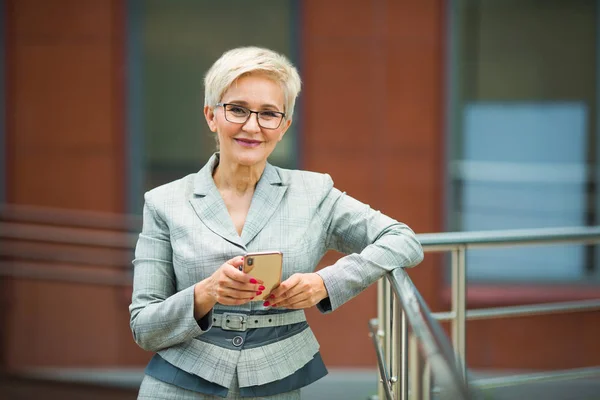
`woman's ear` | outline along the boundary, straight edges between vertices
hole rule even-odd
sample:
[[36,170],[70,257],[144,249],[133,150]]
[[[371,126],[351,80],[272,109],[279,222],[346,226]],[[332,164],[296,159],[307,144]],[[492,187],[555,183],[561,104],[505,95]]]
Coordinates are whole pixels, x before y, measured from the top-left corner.
[[286,118],[285,123],[280,133],[280,135],[278,141],[281,141],[284,136],[284,135],[290,126],[293,120],[287,119]]
[[204,114],[209,128],[212,132],[216,132],[217,130],[216,118],[215,116],[214,107],[206,106],[204,108]]

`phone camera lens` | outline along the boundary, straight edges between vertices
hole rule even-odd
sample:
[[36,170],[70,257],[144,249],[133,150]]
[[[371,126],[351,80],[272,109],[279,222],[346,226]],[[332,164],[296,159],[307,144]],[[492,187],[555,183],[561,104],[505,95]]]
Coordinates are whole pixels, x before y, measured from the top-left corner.
[[250,266],[253,265],[253,258],[248,258],[247,260],[247,264]]

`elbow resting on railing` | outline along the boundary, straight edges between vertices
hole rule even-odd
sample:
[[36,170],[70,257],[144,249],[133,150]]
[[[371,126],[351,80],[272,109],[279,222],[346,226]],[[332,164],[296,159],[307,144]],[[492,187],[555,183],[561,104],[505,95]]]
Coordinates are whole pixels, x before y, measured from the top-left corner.
[[407,239],[407,245],[410,247],[411,251],[410,263],[404,267],[408,268],[413,267],[419,264],[423,261],[424,257],[424,251],[422,246],[416,235],[410,229],[410,234],[404,234]]

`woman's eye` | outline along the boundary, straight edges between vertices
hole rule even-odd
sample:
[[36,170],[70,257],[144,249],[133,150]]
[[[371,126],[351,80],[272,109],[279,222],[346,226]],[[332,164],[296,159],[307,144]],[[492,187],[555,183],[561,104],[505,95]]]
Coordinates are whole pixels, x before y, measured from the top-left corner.
[[241,107],[231,106],[229,109],[229,111],[235,114],[241,115],[245,115],[247,112],[247,110]]
[[265,119],[279,118],[279,114],[276,112],[268,111],[264,111],[260,113],[260,116]]

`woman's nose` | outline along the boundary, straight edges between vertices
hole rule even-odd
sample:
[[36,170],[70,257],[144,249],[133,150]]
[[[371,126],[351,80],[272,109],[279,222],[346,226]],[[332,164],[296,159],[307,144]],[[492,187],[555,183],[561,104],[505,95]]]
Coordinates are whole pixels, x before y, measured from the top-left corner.
[[247,131],[254,132],[259,132],[260,130],[260,126],[258,123],[258,114],[254,113],[252,113],[244,125],[244,129]]

